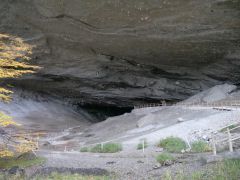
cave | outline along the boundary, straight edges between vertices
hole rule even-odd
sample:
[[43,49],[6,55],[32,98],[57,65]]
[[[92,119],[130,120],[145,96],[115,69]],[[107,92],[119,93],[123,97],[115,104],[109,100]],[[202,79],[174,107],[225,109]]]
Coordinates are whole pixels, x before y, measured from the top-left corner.
[[[106,179],[153,179],[164,179],[164,172],[167,171],[167,179],[177,179],[186,172],[186,177],[191,178],[192,171],[197,179],[206,179],[214,173],[222,173],[214,179],[222,178],[239,179],[239,167],[235,165],[224,165],[225,161],[214,164],[216,160],[235,157],[239,162],[240,113],[240,0],[0,0],[0,179],[11,174],[22,175],[24,179],[33,179],[37,175],[41,179],[51,179],[55,175],[61,179]],[[42,156],[45,160],[33,167],[25,167],[29,161],[39,161]],[[9,179],[19,179],[19,178],[12,175]]]
[[94,123],[100,122],[106,120],[107,118],[117,116],[122,115],[126,113],[130,113],[134,108],[135,107],[122,107],[112,106],[96,105],[88,104],[86,105],[80,105],[79,108],[80,108],[90,114],[91,114],[92,118],[90,121]]
[[61,5],[54,0],[15,1],[1,0],[0,11],[0,32],[21,38],[25,43],[33,46],[30,63],[42,67],[39,71],[16,80],[7,80],[7,84],[13,84],[17,88],[23,88],[33,92],[40,93],[85,110],[101,121],[108,117],[129,112],[136,106],[154,103],[161,103],[162,99],[168,102],[178,102],[213,86],[226,83],[239,84],[240,31],[239,22],[239,2],[234,0],[221,1],[213,0],[201,2],[193,1],[186,1],[182,2],[175,0],[170,2],[161,0],[134,0],[130,2],[120,1],[94,0],[88,3],[85,1],[63,0]]

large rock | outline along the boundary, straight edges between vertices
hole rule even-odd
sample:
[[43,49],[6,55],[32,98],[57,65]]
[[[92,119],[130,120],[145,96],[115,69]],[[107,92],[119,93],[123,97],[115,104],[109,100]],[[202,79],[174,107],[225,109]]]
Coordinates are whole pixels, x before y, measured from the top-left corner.
[[226,82],[239,83],[240,53],[240,2],[236,0],[170,0],[56,0],[23,0],[19,1],[7,0],[1,0],[0,9],[0,20],[1,26],[0,31],[19,36],[24,38],[26,42],[36,45],[32,62],[44,67],[38,74],[24,78],[17,85],[66,99],[75,104],[126,106],[131,106],[139,103],[157,101],[164,99],[173,101],[182,99],[214,85]]

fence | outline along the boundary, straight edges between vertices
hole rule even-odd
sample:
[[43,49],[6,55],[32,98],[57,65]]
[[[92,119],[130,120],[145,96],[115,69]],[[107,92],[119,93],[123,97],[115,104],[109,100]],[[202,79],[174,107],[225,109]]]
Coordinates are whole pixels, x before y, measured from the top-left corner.
[[236,101],[232,101],[216,102],[189,102],[171,103],[162,102],[160,103],[153,103],[138,105],[134,106],[134,109],[136,109],[152,107],[168,106],[175,107],[182,107],[180,106],[187,107],[219,107],[240,107],[240,100],[234,100]]
[[[224,127],[219,130],[218,129],[218,133],[220,131],[223,133],[227,133],[227,137],[223,139],[217,141],[215,136],[212,139],[212,144],[213,154],[215,155],[217,154],[217,150],[216,145],[220,143],[223,143],[227,141],[229,145],[229,151],[232,152],[233,152],[233,142],[239,139],[240,139],[240,134],[236,135],[237,136],[232,136],[231,131],[238,129],[240,129],[240,123],[234,123],[236,124],[232,124]],[[224,130],[225,129],[227,130]]]

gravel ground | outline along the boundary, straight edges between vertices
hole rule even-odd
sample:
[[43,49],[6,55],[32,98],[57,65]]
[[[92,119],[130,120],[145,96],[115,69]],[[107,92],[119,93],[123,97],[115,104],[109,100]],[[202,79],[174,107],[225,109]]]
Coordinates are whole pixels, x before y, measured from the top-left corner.
[[168,170],[175,171],[184,170],[193,171],[197,169],[201,168],[201,163],[199,160],[201,155],[185,154],[175,154],[178,160],[172,165],[167,167],[162,167],[158,168],[154,167],[158,164],[155,158],[161,152],[155,152],[159,149],[155,148],[147,148],[144,154],[141,150],[130,151],[126,153],[126,151],[114,154],[108,154],[71,152],[61,152],[39,151],[38,155],[42,156],[48,159],[47,164],[46,162],[45,167],[66,168],[86,168],[84,169],[100,168],[107,171],[112,174],[114,178],[121,180],[135,180],[156,179],[160,179],[163,174]]

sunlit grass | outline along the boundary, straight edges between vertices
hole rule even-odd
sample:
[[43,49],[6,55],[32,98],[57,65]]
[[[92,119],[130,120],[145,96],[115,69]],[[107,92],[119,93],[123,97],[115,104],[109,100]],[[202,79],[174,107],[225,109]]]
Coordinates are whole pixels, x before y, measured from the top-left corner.
[[232,160],[226,160],[222,162],[219,162],[213,165],[212,165],[204,170],[190,173],[185,173],[181,171],[177,172],[179,173],[174,173],[170,171],[166,171],[164,175],[160,178],[163,180],[239,180],[240,178],[240,159],[234,159]]
[[122,145],[118,143],[106,143],[104,144],[98,144],[92,147],[84,147],[80,149],[80,152],[85,152],[100,153],[115,153],[121,151],[122,151]]
[[185,141],[180,138],[176,137],[168,137],[166,138],[162,140],[161,139],[158,145],[159,146],[163,148],[169,152],[176,153],[178,153],[187,148],[187,146],[185,142]]
[[108,176],[86,176],[78,174],[74,174],[60,173],[52,173],[51,175],[45,176],[36,176],[36,177],[32,179],[35,180],[44,180],[42,179],[47,180],[110,180],[110,177]]
[[191,151],[197,153],[203,152],[207,152],[211,151],[211,148],[208,143],[207,143],[203,141],[196,141],[192,143],[191,146],[191,148],[192,146]]
[[7,169],[11,168],[15,166],[22,168],[24,168],[35,165],[41,164],[45,162],[45,159],[40,157],[37,157],[33,159],[28,159],[22,158],[10,157],[8,158],[0,158],[0,168]]
[[168,153],[162,153],[156,157],[156,159],[159,163],[163,165],[164,164],[168,161],[172,161],[176,159],[170,154]]

